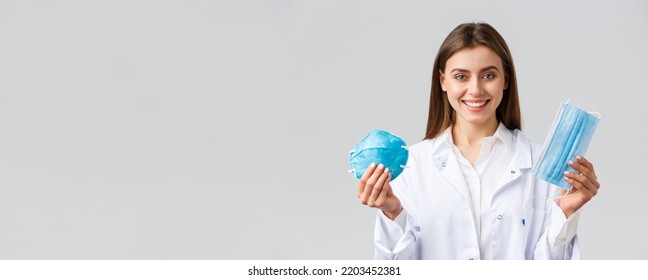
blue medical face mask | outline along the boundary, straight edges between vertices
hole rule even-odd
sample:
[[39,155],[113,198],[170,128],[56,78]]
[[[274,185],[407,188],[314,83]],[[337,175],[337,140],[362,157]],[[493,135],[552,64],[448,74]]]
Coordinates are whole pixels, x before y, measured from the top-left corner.
[[550,183],[561,187],[570,190],[572,186],[564,180],[564,171],[577,172],[567,165],[569,161],[575,161],[576,155],[584,155],[590,143],[600,118],[599,113],[589,113],[582,110],[577,107],[567,103],[562,103],[551,130],[544,145],[543,150],[539,158],[532,171],[533,175]]
[[392,172],[391,179],[392,181],[400,175],[407,162],[408,156],[408,152],[406,148],[406,143],[400,138],[386,131],[380,130],[373,130],[364,137],[359,143],[355,145],[355,149],[349,152],[349,157],[351,169],[349,172],[353,172],[359,180],[371,163],[382,164]]

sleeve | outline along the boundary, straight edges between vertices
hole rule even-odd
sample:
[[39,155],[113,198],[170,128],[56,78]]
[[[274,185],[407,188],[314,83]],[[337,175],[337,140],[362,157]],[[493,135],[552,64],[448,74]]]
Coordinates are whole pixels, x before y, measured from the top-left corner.
[[561,208],[555,202],[551,202],[551,211],[548,215],[548,226],[537,244],[534,254],[534,259],[545,259],[572,260],[580,258],[578,239],[576,234],[578,223],[580,216],[580,210],[574,213],[568,218],[566,218]]
[[[566,218],[562,210],[555,201],[560,197],[562,188],[535,178],[533,198],[533,209],[537,201],[541,200],[545,203],[537,203],[538,205],[543,204],[542,210],[542,214],[538,214],[542,219],[541,225],[538,229],[539,238],[533,233],[535,245],[531,250],[533,259],[547,259],[572,260],[580,258],[579,243],[576,232],[580,215],[580,209]],[[534,143],[532,146],[532,153],[536,152],[533,158],[537,161],[539,155],[536,153],[542,150],[540,145]]]
[[[376,221],[374,234],[375,250],[375,259],[420,259],[420,251],[419,247],[420,233],[417,226],[415,216],[415,209],[412,202],[411,189],[409,189],[407,177],[413,174],[411,168],[407,168],[401,175],[391,182],[393,192],[399,199],[403,208],[402,212],[393,220],[389,219],[382,211],[378,210]],[[411,160],[407,165],[411,167]]]
[[404,207],[402,211],[393,221],[384,215],[382,211],[378,211],[374,236],[375,240],[375,259],[420,259],[420,254],[418,251],[418,242],[419,238],[418,233],[413,225],[413,217]]

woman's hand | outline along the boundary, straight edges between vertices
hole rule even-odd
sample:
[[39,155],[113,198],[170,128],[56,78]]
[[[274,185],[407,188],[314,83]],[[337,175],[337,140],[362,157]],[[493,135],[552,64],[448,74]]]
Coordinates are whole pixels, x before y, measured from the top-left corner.
[[578,173],[567,172],[566,170],[564,179],[573,186],[572,190],[570,191],[560,199],[559,206],[563,211],[567,218],[568,217],[579,209],[596,195],[600,186],[594,170],[593,164],[581,156],[576,156],[576,162],[569,161],[569,166],[575,169]]
[[372,163],[367,169],[361,178],[357,190],[357,194],[362,204],[382,210],[385,215],[392,220],[394,220],[402,210],[400,201],[393,193],[389,183],[391,179],[391,173],[389,169],[383,166],[385,165]]

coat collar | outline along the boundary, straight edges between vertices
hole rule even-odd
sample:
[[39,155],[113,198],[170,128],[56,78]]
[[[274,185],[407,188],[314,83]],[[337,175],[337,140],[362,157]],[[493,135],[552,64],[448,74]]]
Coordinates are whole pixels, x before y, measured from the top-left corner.
[[[470,196],[463,173],[459,164],[459,160],[453,150],[455,147],[452,140],[451,127],[449,127],[440,135],[433,139],[425,141],[427,146],[428,156],[431,157],[433,165],[446,181],[450,183],[465,199],[469,200]],[[497,141],[502,141],[506,146],[509,151],[514,151],[513,159],[509,164],[506,172],[503,176],[495,191],[497,192],[519,178],[524,170],[532,168],[533,164],[533,160],[531,143],[520,130],[516,129],[512,131],[508,129],[501,122],[493,136]]]
[[[512,170],[518,170],[528,169],[533,166],[533,159],[531,149],[531,142],[519,129],[511,130],[507,129],[501,121],[495,133],[491,137],[497,138],[497,141],[502,141],[508,150],[514,151],[514,159],[511,163]],[[437,137],[431,140],[427,140],[429,149],[429,155],[433,160],[434,166],[439,170],[446,168],[448,164],[448,160],[454,148],[454,143],[452,139],[451,126]]]

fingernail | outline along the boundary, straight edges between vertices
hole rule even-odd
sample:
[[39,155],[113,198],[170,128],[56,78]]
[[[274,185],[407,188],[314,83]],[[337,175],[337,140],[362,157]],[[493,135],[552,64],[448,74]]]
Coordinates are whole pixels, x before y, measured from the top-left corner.
[[564,178],[566,181],[570,181],[570,179],[569,178],[565,176]]
[[375,167],[376,164],[372,162],[369,167],[371,168]]
[[569,161],[568,163],[569,165],[573,165],[575,163],[573,161]]
[[381,169],[385,166],[383,164],[379,164],[378,167],[380,169]]
[[383,172],[389,173],[390,169],[389,171],[389,168],[385,168],[385,171]]
[[580,160],[581,159],[583,158],[579,155],[577,155],[576,158]]
[[570,173],[571,172],[565,171],[564,170],[564,175],[569,175]]

